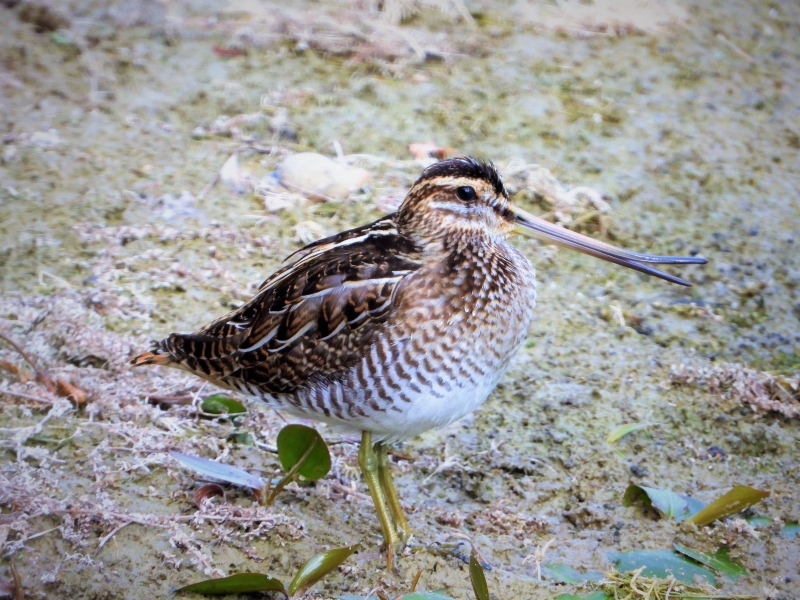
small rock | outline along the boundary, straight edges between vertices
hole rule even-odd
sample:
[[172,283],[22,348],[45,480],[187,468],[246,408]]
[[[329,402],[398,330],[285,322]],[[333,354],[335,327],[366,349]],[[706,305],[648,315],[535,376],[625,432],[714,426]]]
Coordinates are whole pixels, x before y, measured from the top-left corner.
[[55,129],[50,128],[47,132],[34,132],[30,137],[30,143],[44,149],[52,148],[61,143],[59,132]]
[[2,163],[8,165],[15,161],[18,155],[16,146],[12,144],[6,146],[3,150],[1,159]]
[[284,159],[276,171],[276,175],[280,184],[289,190],[299,192],[311,198],[325,200],[342,201],[354,191],[364,186],[371,179],[371,173],[367,170],[339,163],[323,155],[309,152],[291,155]]
[[232,154],[220,169],[219,175],[222,182],[232,190],[240,194],[244,194],[250,187],[249,179],[241,167],[236,154]]

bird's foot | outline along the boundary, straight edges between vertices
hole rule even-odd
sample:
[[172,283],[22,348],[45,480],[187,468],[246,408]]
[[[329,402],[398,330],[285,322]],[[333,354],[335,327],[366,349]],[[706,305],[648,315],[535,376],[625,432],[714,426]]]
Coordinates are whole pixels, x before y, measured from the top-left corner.
[[399,557],[403,555],[406,548],[408,548],[407,540],[402,538],[394,542],[386,544],[387,550],[387,568],[392,571],[397,575],[400,575],[399,564]]

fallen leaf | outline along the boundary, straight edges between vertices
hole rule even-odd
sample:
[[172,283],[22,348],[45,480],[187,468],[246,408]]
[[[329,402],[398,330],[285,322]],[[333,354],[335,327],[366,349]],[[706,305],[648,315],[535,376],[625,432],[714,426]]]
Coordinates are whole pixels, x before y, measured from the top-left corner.
[[84,391],[63,379],[57,379],[55,382],[56,393],[60,396],[68,399],[77,407],[83,406],[88,401],[88,394]]
[[636,550],[627,552],[609,553],[609,559],[616,564],[616,569],[620,572],[630,572],[645,567],[641,574],[647,577],[655,577],[666,580],[671,574],[679,581],[686,583],[694,583],[696,577],[700,577],[710,584],[716,586],[716,578],[713,573],[704,567],[698,565],[681,555],[669,550]]
[[637,502],[641,502],[648,506],[655,507],[662,516],[674,518],[679,521],[683,521],[691,517],[704,508],[705,504],[687,495],[680,495],[669,490],[648,487],[632,484],[627,488],[623,498],[624,506],[631,506]]
[[676,551],[689,557],[721,573],[734,581],[738,580],[742,576],[748,575],[747,570],[742,566],[728,557],[729,549],[725,547],[720,548],[716,553],[712,554],[692,549],[679,543],[672,544]]
[[232,48],[227,48],[219,46],[213,46],[212,51],[219,56],[226,58],[229,58],[241,56],[245,54],[244,50],[240,49]]
[[220,415],[224,414],[239,415],[246,413],[247,409],[242,403],[223,394],[214,394],[203,399],[200,405],[201,411],[208,414]]
[[211,579],[181,587],[174,591],[179,592],[189,591],[209,595],[221,595],[276,591],[281,593],[288,598],[284,585],[278,580],[259,573],[239,573],[228,577]]
[[408,151],[418,160],[424,160],[434,158],[438,160],[443,160],[456,154],[453,149],[445,147],[441,147],[431,142],[420,142],[416,143],[413,143],[408,146]]
[[476,600],[490,600],[490,595],[483,568],[473,552],[470,556],[469,565],[470,578]]
[[607,443],[613,444],[629,434],[635,431],[649,427],[651,425],[647,423],[631,423],[618,426],[610,432],[607,438]]
[[351,556],[360,546],[360,542],[353,545],[345,547],[331,549],[320,553],[314,556],[305,563],[298,571],[288,588],[289,595],[293,597],[301,596],[309,589],[326,575],[335,569]]
[[224,503],[226,499],[225,491],[219,484],[213,483],[209,483],[202,486],[196,490],[193,496],[194,504],[199,508],[201,508],[204,501],[217,496],[221,496]]
[[700,526],[706,525],[716,520],[722,519],[742,511],[770,496],[770,492],[760,490],[744,485],[738,485],[730,491],[714,501],[689,519],[688,522]]
[[181,463],[190,468],[207,477],[211,477],[237,485],[258,490],[265,487],[265,483],[259,478],[239,468],[198,457],[184,454],[172,451],[170,455]]

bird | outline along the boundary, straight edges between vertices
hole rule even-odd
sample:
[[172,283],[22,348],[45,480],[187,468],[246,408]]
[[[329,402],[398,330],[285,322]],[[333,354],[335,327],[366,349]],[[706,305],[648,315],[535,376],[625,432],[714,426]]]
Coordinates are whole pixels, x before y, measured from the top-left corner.
[[446,425],[477,409],[486,400],[526,338],[536,300],[536,275],[530,260],[508,240],[516,233],[526,234],[684,286],[690,282],[650,265],[706,263],[702,257],[658,256],[628,251],[546,221],[514,205],[498,171],[490,162],[464,156],[433,163],[417,179],[396,211],[373,222],[310,243],[287,258],[290,262],[265,280],[250,301],[190,334],[174,333],[131,361],[133,365],[161,365],[185,370],[224,388],[235,390],[295,416],[317,420],[361,433],[358,461],[376,509],[390,566],[412,535],[390,472],[389,445]]

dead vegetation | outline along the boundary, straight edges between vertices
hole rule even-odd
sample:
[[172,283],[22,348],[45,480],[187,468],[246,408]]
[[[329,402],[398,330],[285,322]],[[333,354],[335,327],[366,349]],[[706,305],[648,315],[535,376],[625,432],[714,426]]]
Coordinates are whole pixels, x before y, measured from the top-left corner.
[[594,0],[590,2],[583,2],[579,0],[557,0],[553,3],[535,2],[528,0],[519,0],[515,6],[515,11],[522,21],[542,29],[579,37],[599,35],[653,34],[672,26],[682,24],[687,18],[687,10],[673,0]]
[[[221,56],[235,56],[252,49],[264,49],[287,46],[294,52],[312,50],[325,56],[345,58],[352,64],[365,63],[375,64],[391,73],[401,67],[430,60],[443,60],[455,57],[458,53],[478,51],[479,47],[473,39],[468,44],[457,36],[449,37],[447,33],[417,30],[401,25],[402,18],[419,9],[419,3],[398,1],[387,3],[382,12],[371,6],[329,7],[312,10],[300,10],[287,7],[277,10],[273,8],[268,9],[256,3],[243,1],[229,3],[225,19],[216,22],[185,18],[178,14],[171,15],[171,23],[176,33],[191,30],[209,30],[230,35],[227,45],[218,52]],[[454,2],[452,9],[459,15],[452,20],[472,18],[460,2]]]
[[663,579],[641,575],[644,567],[636,571],[625,573],[609,572],[600,583],[604,592],[610,597],[616,600],[667,600],[671,599],[676,600],[698,598],[706,598],[710,600],[755,600],[756,596],[746,596],[732,595],[706,584],[697,585],[682,583],[673,577]]
[[800,376],[787,377],[760,371],[737,364],[725,363],[705,368],[682,365],[673,367],[670,373],[670,382],[676,385],[699,387],[723,400],[746,405],[758,414],[775,413],[791,418],[800,417]]
[[[91,561],[122,528],[133,524],[164,531],[176,551],[163,559],[176,565],[185,560],[209,576],[219,575],[206,540],[229,544],[253,555],[252,541],[267,535],[294,540],[305,536],[304,522],[275,508],[266,508],[245,497],[233,502],[201,502],[196,511],[185,512],[193,502],[192,479],[176,468],[168,453],[171,448],[196,454],[209,453],[225,462],[232,448],[225,441],[225,431],[234,428],[231,424],[199,418],[197,405],[173,404],[165,411],[147,401],[151,395],[189,390],[196,403],[199,396],[198,382],[177,373],[130,369],[125,362],[134,351],[147,346],[146,338],[112,333],[104,327],[92,292],[63,291],[37,300],[5,297],[0,303],[0,317],[4,328],[24,336],[28,361],[45,364],[60,382],[66,375],[92,399],[84,407],[59,397],[57,383],[51,391],[41,378],[24,377],[21,370],[5,369],[0,387],[3,412],[31,425],[0,428],[0,446],[15,453],[16,460],[0,468],[0,505],[6,510],[0,517],[0,556],[8,557],[25,549],[32,540],[45,535],[60,535],[80,555]],[[149,489],[153,498],[171,497],[179,502],[182,509],[153,512],[128,510],[124,482],[148,477],[155,470],[165,470],[178,480],[177,491]],[[257,412],[247,418],[256,445],[268,449],[282,421],[276,415]],[[63,454],[86,461],[89,476],[80,481],[85,493],[75,495],[60,482],[75,477]],[[7,346],[0,349],[3,364],[17,365],[19,352]],[[63,562],[56,561],[50,571],[40,573],[41,584],[53,583]],[[338,468],[337,490],[348,490],[352,482]],[[106,310],[124,315],[132,306],[108,306]],[[350,452],[347,446],[339,446],[339,461]],[[306,493],[295,486],[295,493]]]
[[591,230],[603,236],[607,234],[611,221],[611,206],[602,193],[590,187],[578,186],[569,189],[555,177],[551,171],[542,165],[525,163],[519,160],[513,159],[502,167],[502,172],[511,195],[517,198],[518,194],[523,198],[536,203],[544,210],[541,217],[569,228],[577,230]]
[[[79,249],[67,242],[35,264],[30,277],[0,299],[0,328],[34,360],[35,368],[10,346],[0,342],[0,443],[6,458],[0,466],[0,544],[3,577],[18,563],[22,583],[0,581],[1,593],[58,594],[54,585],[72,571],[79,578],[111,567],[115,543],[132,543],[141,557],[162,541],[171,547],[139,562],[125,561],[121,569],[139,570],[143,595],[154,579],[220,574],[230,568],[220,557],[223,545],[258,563],[279,556],[301,557],[312,535],[335,541],[370,528],[370,500],[356,470],[355,446],[326,433],[334,455],[331,475],[314,486],[289,486],[289,500],[282,508],[259,508],[247,494],[228,488],[226,497],[194,502],[197,481],[167,456],[174,448],[259,471],[271,469],[275,435],[282,423],[275,414],[257,409],[236,424],[200,415],[196,403],[204,393],[197,379],[166,371],[131,371],[124,363],[131,354],[147,348],[151,337],[176,329],[185,312],[222,311],[221,305],[245,300],[293,242],[305,242],[395,209],[424,162],[404,159],[401,150],[389,156],[344,155],[345,162],[372,170],[371,186],[338,203],[309,199],[300,193],[258,185],[281,158],[301,150],[291,136],[314,119],[301,112],[319,100],[308,88],[283,88],[279,85],[264,91],[265,105],[238,106],[217,119],[190,106],[172,136],[151,142],[165,150],[154,159],[132,155],[133,170],[155,160],[184,167],[166,140],[187,139],[198,124],[194,141],[223,148],[189,193],[157,174],[138,187],[127,170],[116,180],[110,167],[73,178],[84,187],[108,177],[124,200],[132,209],[121,225],[78,217],[63,236],[75,234]],[[610,523],[572,523],[567,516],[620,495],[616,482],[630,476],[623,461],[606,455],[595,431],[608,425],[608,418],[589,411],[621,401],[624,407],[666,374],[657,367],[632,367],[621,390],[609,365],[624,365],[626,352],[603,339],[603,323],[573,330],[561,317],[573,301],[572,281],[553,267],[541,306],[555,311],[540,315],[526,365],[516,371],[514,407],[533,401],[523,424],[517,412],[484,408],[470,427],[478,433],[508,436],[509,465],[477,462],[460,439],[440,461],[440,443],[400,464],[421,532],[434,521],[457,528],[467,527],[497,543],[496,556],[519,572],[535,575],[554,534],[564,560],[604,566],[605,547],[622,543],[651,544],[661,536],[659,526],[607,507]],[[425,61],[454,59],[488,41],[483,24],[465,36],[469,19],[448,3],[442,21],[452,20],[457,29],[428,33],[414,13],[430,3],[397,2],[395,13],[358,3],[314,13],[276,13],[240,12],[200,20],[172,13],[165,41],[156,34],[144,44],[176,44],[174,36],[214,36],[207,53],[225,60],[266,49],[299,57],[320,54],[356,70],[396,75]],[[798,380],[733,365],[675,368],[671,383],[697,388],[696,404],[712,412],[751,406],[760,415],[797,416]],[[545,168],[525,160],[501,163],[509,189],[555,222],[598,235],[624,207],[595,189],[566,186]],[[54,117],[55,128],[20,125],[4,139],[3,166],[10,169],[4,209],[14,210],[12,195],[44,212],[51,209],[49,190],[40,202],[20,165],[47,152],[73,152],[75,129]],[[275,228],[237,226],[231,214],[205,219],[201,189],[239,146],[248,148],[235,156],[247,176],[232,186],[262,198],[269,215],[253,200],[254,218]],[[101,60],[104,42],[131,46],[117,61],[129,70],[164,67],[123,36],[102,38],[92,50],[80,41],[77,21],[72,24],[92,98],[129,99],[124,77]],[[527,29],[541,28],[581,36],[633,34],[671,25],[664,19],[590,19],[584,14],[604,3],[563,2],[549,8],[558,19],[527,20]],[[758,469],[739,459],[712,461],[716,472],[757,479],[789,496],[796,487],[788,450]],[[762,530],[771,548],[749,559],[777,582],[792,547]],[[578,401],[540,402],[534,386],[567,385],[596,368],[592,389],[575,384]],[[503,482],[473,500],[473,488],[458,489],[462,469],[468,476],[483,471]],[[667,472],[676,485],[695,486],[708,480],[687,461]],[[149,118],[145,112],[127,115],[109,101],[102,103],[109,119],[123,119],[131,134]],[[346,573],[351,593],[379,578],[361,564]],[[625,342],[635,350],[675,362],[675,346],[657,350],[634,336]],[[245,81],[225,84],[225,93],[240,100],[264,90]],[[23,243],[9,238],[0,249],[0,262],[25,258]],[[85,404],[68,402],[44,383],[37,370],[49,373],[63,395],[85,392]],[[440,561],[442,587],[465,581],[463,571]],[[530,451],[548,465],[544,477],[518,467]],[[630,288],[618,283],[606,290],[621,315]],[[120,200],[101,186],[96,199],[75,194],[83,202],[110,205]],[[704,431],[724,448],[736,429],[716,424],[717,432]],[[251,451],[228,440],[240,428],[249,432],[256,446]],[[24,85],[11,75],[0,75],[8,94]],[[43,232],[40,246],[61,244],[61,233]],[[586,335],[594,341],[582,356],[568,356]],[[787,518],[786,507],[775,503],[766,508],[771,518]],[[64,50],[63,43],[41,36],[36,47]],[[637,454],[660,453],[648,444],[649,434],[635,445]],[[688,421],[674,435],[698,435],[699,425]],[[524,571],[515,560],[541,542]],[[92,588],[97,595],[120,593],[112,582]],[[640,577],[631,583],[646,596],[653,582]],[[28,85],[36,95],[67,84]],[[365,517],[342,527],[348,508]],[[788,438],[794,422],[772,421]],[[509,498],[507,503],[483,502],[490,492]],[[579,184],[579,176],[567,162],[562,174]],[[621,353],[598,367],[595,354]],[[561,588],[541,587],[535,593],[552,598]],[[435,75],[418,72],[421,81],[441,86]],[[647,98],[661,111],[658,86]],[[597,309],[595,300],[587,300],[574,311]],[[715,317],[710,332],[719,335],[725,325]],[[518,446],[543,431],[544,441]],[[691,137],[694,131],[683,123],[675,129]],[[718,396],[720,404],[708,403],[702,392]],[[114,155],[103,143],[97,141],[98,153]],[[216,189],[208,198],[226,198],[225,190]],[[159,114],[153,132],[167,128]],[[569,7],[584,16],[564,18]],[[443,468],[419,490],[425,476]],[[314,150],[331,154],[330,145]],[[562,501],[576,506],[566,513]],[[541,491],[556,483],[559,491]]]

